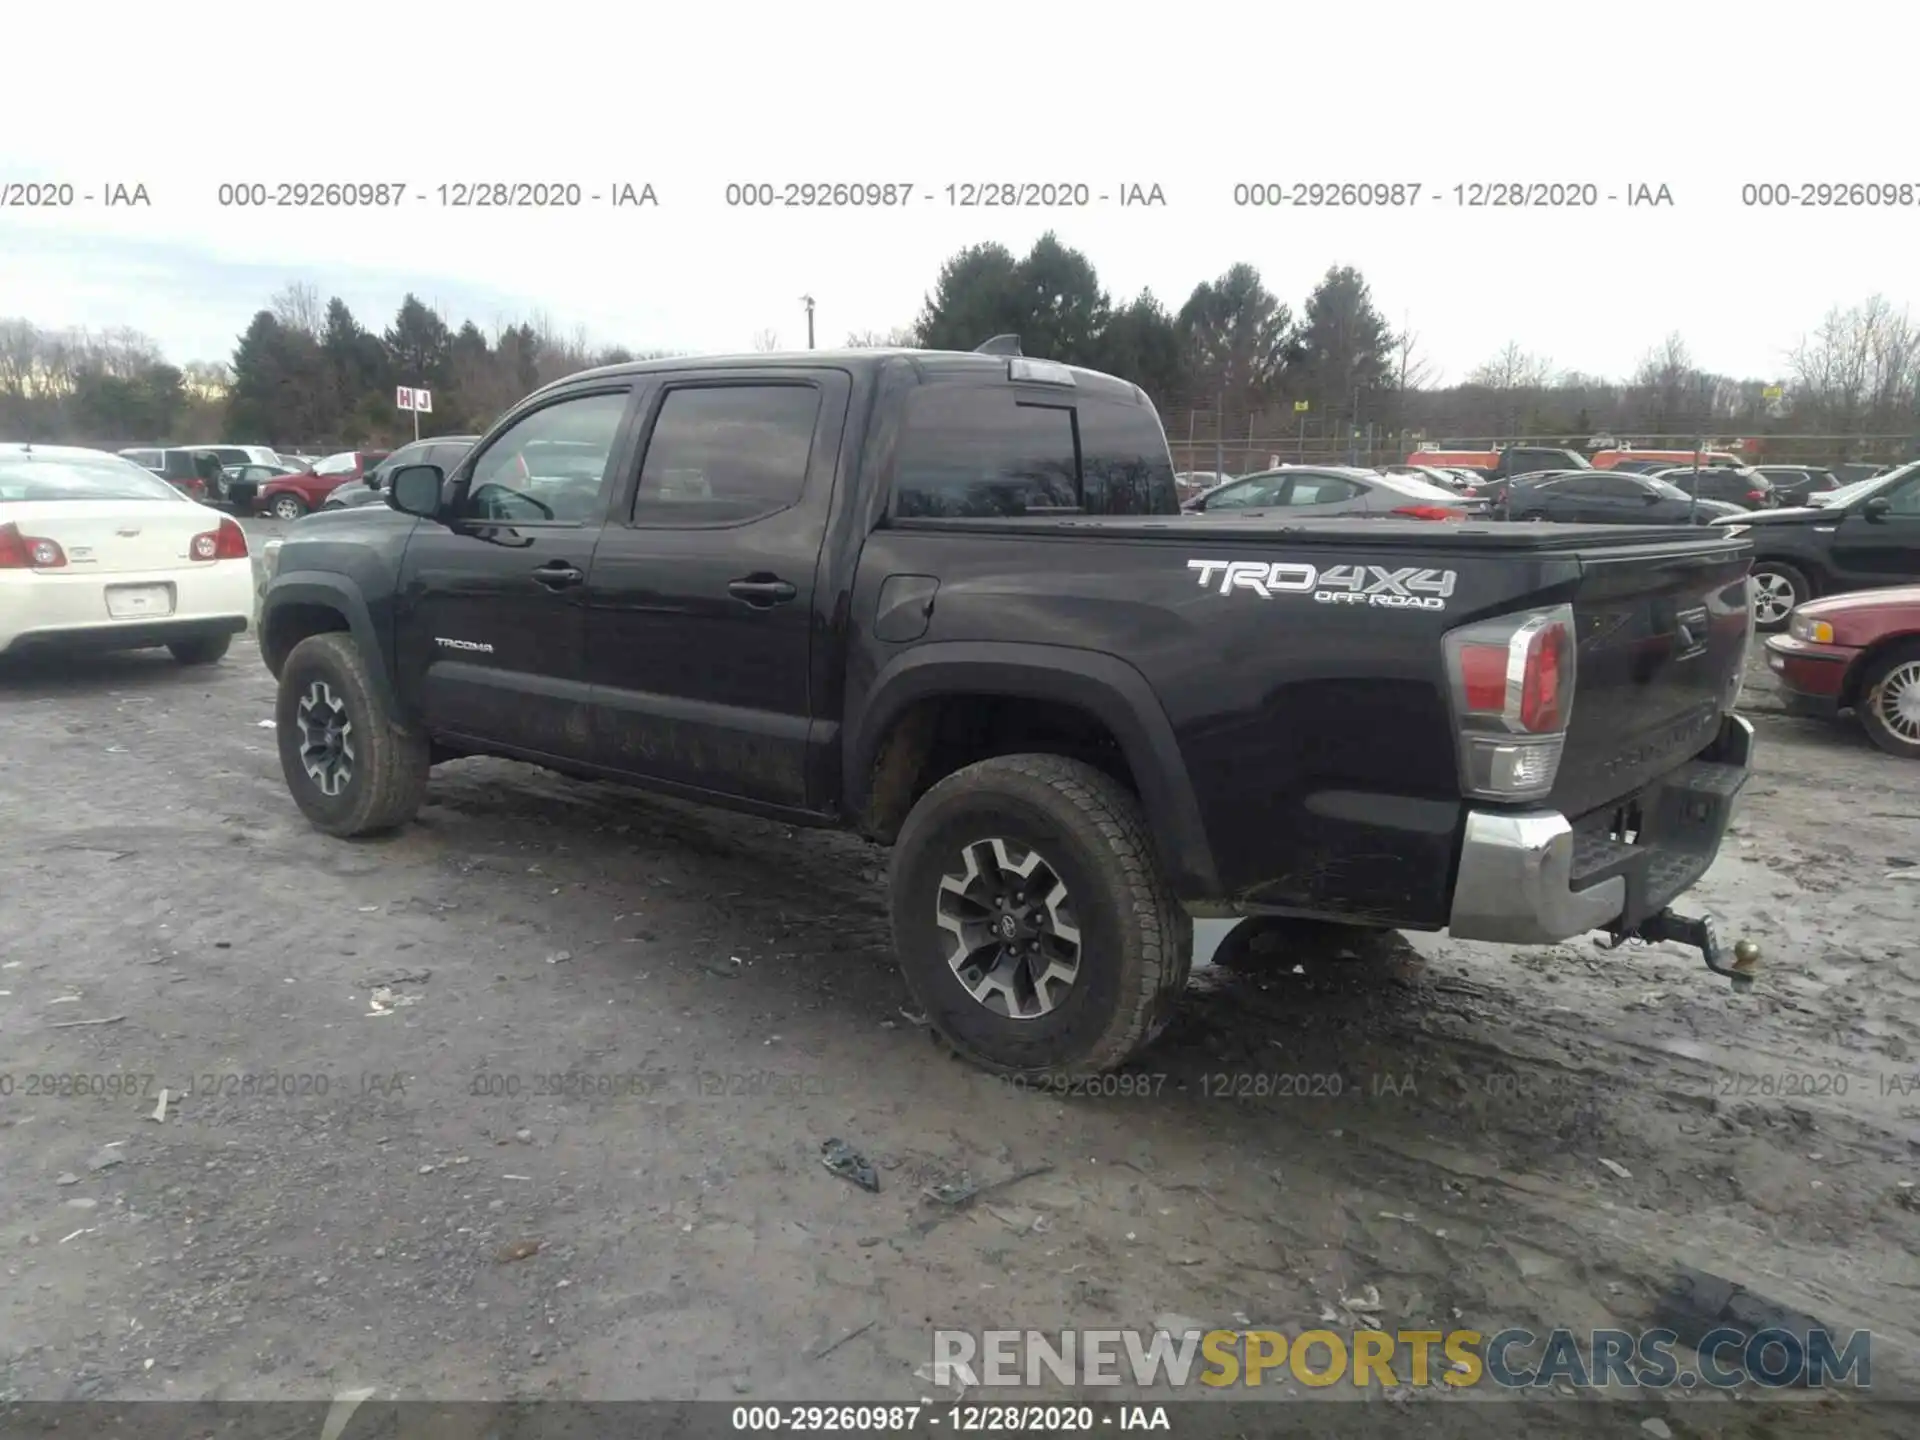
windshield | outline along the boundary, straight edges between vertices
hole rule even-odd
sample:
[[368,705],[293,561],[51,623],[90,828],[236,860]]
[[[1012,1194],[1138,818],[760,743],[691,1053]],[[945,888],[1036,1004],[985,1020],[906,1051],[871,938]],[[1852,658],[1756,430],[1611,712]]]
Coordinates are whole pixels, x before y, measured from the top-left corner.
[[1452,491],[1424,479],[1401,474],[1384,474],[1377,477],[1386,487],[1406,496],[1430,500],[1437,499],[1451,502],[1458,499]]
[[1809,496],[1809,503],[1818,508],[1849,504],[1874,492],[1909,473],[1913,467],[1903,467],[1888,474],[1856,481],[1831,491]]
[[115,500],[171,501],[185,503],[179,492],[144,469],[113,456],[69,457],[8,455],[0,458],[0,502]]

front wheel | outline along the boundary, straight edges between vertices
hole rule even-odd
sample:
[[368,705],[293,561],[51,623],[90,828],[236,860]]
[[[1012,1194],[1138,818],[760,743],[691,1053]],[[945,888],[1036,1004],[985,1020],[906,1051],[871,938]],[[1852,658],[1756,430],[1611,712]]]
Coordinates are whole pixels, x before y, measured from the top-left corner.
[[1882,750],[1904,758],[1920,759],[1920,646],[1904,646],[1876,659],[1862,676],[1856,712],[1870,741]]
[[1751,598],[1756,628],[1766,632],[1778,631],[1787,624],[1793,610],[1811,598],[1812,588],[1806,576],[1796,568],[1778,561],[1760,561],[1753,566],[1751,572]]
[[297,495],[283,494],[274,498],[269,511],[275,519],[288,522],[297,520],[307,513],[307,506]]
[[365,660],[350,635],[332,632],[309,637],[295,646],[282,667],[276,709],[277,742],[286,782],[297,806],[319,830],[338,837],[354,837],[393,829],[411,819],[424,800],[431,748],[426,736],[398,728],[375,687]]
[[940,781],[913,807],[893,850],[890,879],[893,934],[905,982],[936,1030],[962,1056],[990,1071],[1021,1076],[1086,1075],[1115,1069],[1152,1042],[1167,1025],[1191,972],[1192,924],[1158,867],[1144,814],[1132,793],[1093,766],[1053,755],[1023,754],[977,762]]

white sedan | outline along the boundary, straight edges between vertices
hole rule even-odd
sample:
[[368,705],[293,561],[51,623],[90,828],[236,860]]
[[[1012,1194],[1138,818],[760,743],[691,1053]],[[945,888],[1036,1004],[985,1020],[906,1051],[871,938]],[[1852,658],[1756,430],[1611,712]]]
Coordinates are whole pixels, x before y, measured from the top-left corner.
[[189,499],[146,470],[114,454],[72,447],[0,443],[0,654],[67,649],[122,650],[165,646],[184,665],[219,661],[235,634],[246,631],[253,610],[254,584],[246,536],[235,519]]

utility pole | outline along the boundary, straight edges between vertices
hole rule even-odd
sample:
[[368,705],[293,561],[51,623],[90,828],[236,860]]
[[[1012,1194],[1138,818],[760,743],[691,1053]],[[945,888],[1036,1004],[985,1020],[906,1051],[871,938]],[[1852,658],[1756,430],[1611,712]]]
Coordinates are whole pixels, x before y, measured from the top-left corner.
[[1699,495],[1701,460],[1701,452],[1704,446],[1704,437],[1696,436],[1694,440],[1693,473],[1692,493],[1689,498],[1689,524],[1697,524],[1697,508]]
[[810,351],[815,348],[815,336],[814,321],[815,301],[811,295],[803,295],[801,299],[805,309],[807,324],[807,346]]
[[1217,483],[1225,480],[1224,467],[1224,391],[1216,391],[1215,432],[1215,472]]

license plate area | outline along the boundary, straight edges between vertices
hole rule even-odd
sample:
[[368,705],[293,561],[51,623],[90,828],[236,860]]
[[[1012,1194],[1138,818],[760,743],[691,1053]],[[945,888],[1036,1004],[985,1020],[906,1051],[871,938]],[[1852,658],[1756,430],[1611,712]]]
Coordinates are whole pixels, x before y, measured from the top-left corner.
[[109,617],[118,620],[135,620],[171,616],[175,607],[175,587],[170,583],[133,585],[112,585],[105,588],[105,599]]

